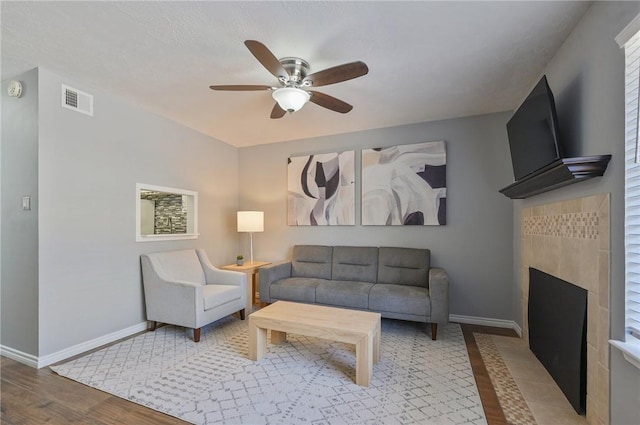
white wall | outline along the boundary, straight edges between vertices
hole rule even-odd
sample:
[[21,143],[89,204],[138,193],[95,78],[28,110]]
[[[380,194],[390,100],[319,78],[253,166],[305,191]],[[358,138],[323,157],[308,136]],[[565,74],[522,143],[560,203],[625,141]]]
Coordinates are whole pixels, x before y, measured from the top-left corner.
[[[21,355],[36,357],[38,353],[38,172],[38,71],[35,69],[12,78],[23,83],[23,93],[21,98],[9,97],[6,89],[8,80],[2,82],[1,183],[1,252],[1,319],[0,344],[4,347],[10,347]],[[22,200],[23,196],[31,196],[32,208],[29,212],[22,210]]]
[[[291,246],[298,244],[353,245],[422,247],[432,249],[432,264],[445,268],[450,276],[451,314],[506,320],[514,320],[512,300],[512,208],[510,200],[497,192],[512,179],[505,124],[510,113],[488,115],[432,122],[259,146],[240,149],[240,204],[243,209],[257,209],[265,211],[265,232],[254,234],[254,255],[256,259],[274,261],[290,258]],[[356,223],[360,223],[359,212],[360,186],[360,149],[433,141],[446,140],[447,152],[447,224],[443,226],[338,226],[331,227],[288,226],[286,221],[287,169],[287,157],[294,155],[320,153],[352,149],[356,149]],[[286,120],[296,117],[284,117],[281,125],[286,125]]]
[[[235,230],[235,214],[238,202],[238,153],[237,149],[73,80],[61,77],[45,69],[39,69],[39,102],[40,116],[38,185],[40,197],[39,220],[39,356],[45,356],[87,341],[139,324],[145,320],[139,260],[139,254],[146,252],[193,247],[204,247],[214,264],[232,263],[237,249],[237,234]],[[136,182],[193,190],[199,192],[199,240],[162,242],[135,242],[135,186]],[[60,107],[61,83],[95,95],[94,118]]]
[[[544,70],[556,100],[561,139],[566,146],[569,156],[612,154],[612,159],[604,177],[580,183],[514,203],[514,270],[520,269],[520,234],[519,221],[522,208],[607,192],[611,192],[611,238],[610,317],[611,335],[619,340],[624,335],[624,53],[613,39],[640,11],[640,2],[596,2],[590,8]],[[622,359],[622,355],[614,350],[610,358],[611,381],[611,424],[640,424],[640,372]],[[520,299],[519,282],[514,281],[516,300]]]

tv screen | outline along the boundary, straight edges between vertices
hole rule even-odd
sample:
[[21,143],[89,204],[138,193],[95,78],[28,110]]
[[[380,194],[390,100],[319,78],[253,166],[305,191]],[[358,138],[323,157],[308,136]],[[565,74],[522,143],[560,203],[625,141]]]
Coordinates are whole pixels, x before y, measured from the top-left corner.
[[558,132],[557,119],[553,95],[548,85],[545,75],[539,82],[517,110],[507,124],[507,129],[515,180],[519,180],[562,157],[563,153],[561,145],[558,139]]

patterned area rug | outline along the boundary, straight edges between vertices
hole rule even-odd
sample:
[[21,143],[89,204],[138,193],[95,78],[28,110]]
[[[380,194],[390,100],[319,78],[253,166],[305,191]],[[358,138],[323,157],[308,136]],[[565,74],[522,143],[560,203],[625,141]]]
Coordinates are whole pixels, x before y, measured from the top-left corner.
[[491,335],[478,333],[474,333],[474,337],[497,396],[501,407],[507,421],[510,425],[536,425],[535,419],[510,372],[493,340]]
[[289,334],[287,343],[277,346],[269,345],[267,355],[257,363],[248,359],[247,322],[229,317],[203,328],[201,343],[191,341],[191,331],[171,326],[165,326],[52,368],[58,374],[120,397],[196,424],[306,424],[323,425],[354,424],[487,424],[459,325],[440,326],[437,341],[433,341],[424,330],[424,324],[390,320],[382,321],[381,360],[375,365],[371,386],[366,388],[355,384],[355,349],[353,345]]

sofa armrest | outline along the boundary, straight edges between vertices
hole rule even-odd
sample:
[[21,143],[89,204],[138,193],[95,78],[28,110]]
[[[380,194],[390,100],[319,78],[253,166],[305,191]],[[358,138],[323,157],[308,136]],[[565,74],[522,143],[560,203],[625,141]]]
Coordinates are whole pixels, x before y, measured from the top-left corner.
[[449,319],[449,286],[448,277],[444,269],[438,268],[430,268],[429,273],[429,292],[431,303],[431,323],[447,324]]
[[274,263],[264,266],[259,269],[259,285],[260,301],[269,303],[271,302],[270,293],[270,285],[275,281],[289,277],[291,277],[292,269],[292,265],[291,261],[284,261],[282,262]]

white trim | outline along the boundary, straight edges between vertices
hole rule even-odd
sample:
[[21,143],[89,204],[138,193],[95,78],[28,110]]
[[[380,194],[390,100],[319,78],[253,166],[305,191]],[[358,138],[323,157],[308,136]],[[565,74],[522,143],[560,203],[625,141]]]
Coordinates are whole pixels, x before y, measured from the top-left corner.
[[616,41],[620,48],[623,48],[626,43],[638,32],[640,31],[640,13],[615,37],[615,41]]
[[64,360],[79,354],[81,354],[121,339],[126,338],[140,332],[147,330],[148,325],[146,321],[115,332],[87,341],[45,356],[39,357],[16,350],[10,347],[0,345],[0,354],[19,362],[38,369]]
[[146,321],[118,331],[93,339],[45,356],[38,358],[38,369],[61,361],[79,354],[81,354],[94,349],[140,332],[147,330],[148,326]]
[[615,340],[609,340],[610,345],[617,348],[622,352],[625,359],[637,368],[640,369],[640,343],[634,342],[632,338],[627,338],[626,342]]
[[0,345],[0,355],[11,359],[24,364],[31,367],[36,368],[38,363],[38,359],[37,356],[25,353],[7,346]]
[[509,320],[488,318],[469,316],[450,314],[449,319],[450,321],[460,323],[477,325],[494,327],[511,329],[515,331],[521,338],[522,335],[522,331],[519,325],[515,321]]

